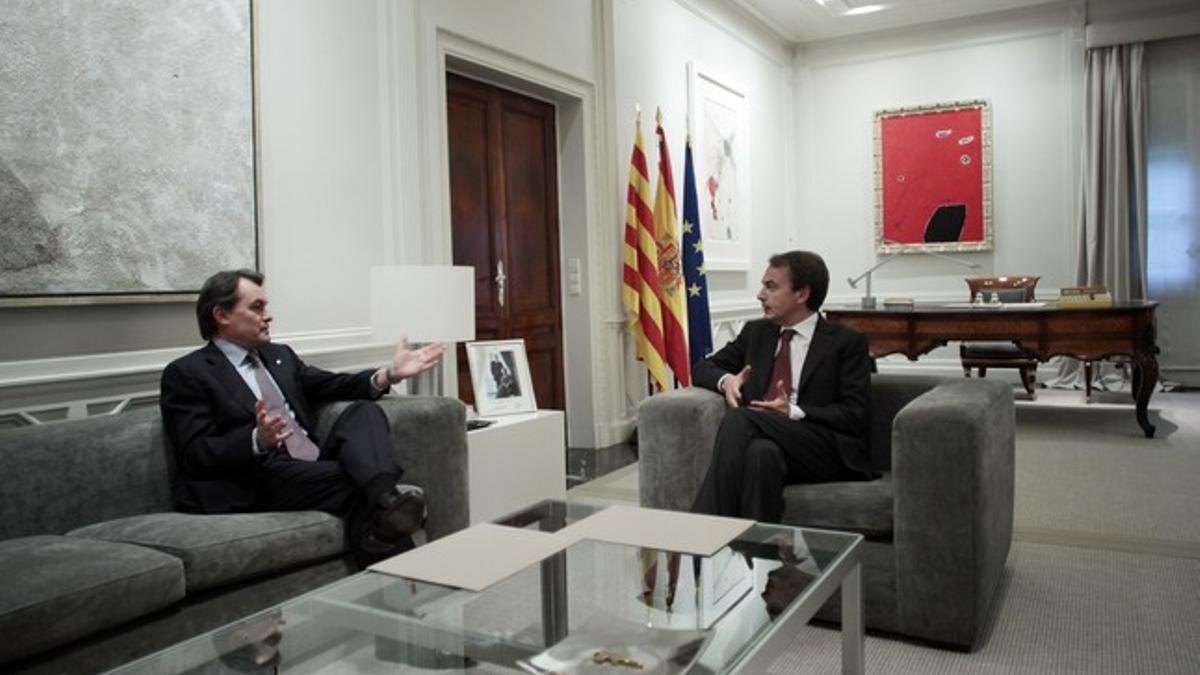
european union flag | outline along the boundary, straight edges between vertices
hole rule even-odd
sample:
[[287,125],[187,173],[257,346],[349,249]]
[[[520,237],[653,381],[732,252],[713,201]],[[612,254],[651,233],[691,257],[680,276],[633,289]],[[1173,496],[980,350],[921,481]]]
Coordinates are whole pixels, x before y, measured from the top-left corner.
[[685,145],[685,164],[683,184],[682,239],[682,267],[687,300],[689,347],[690,360],[693,364],[706,357],[712,350],[712,339],[711,324],[698,199],[696,190],[692,149],[689,138]]

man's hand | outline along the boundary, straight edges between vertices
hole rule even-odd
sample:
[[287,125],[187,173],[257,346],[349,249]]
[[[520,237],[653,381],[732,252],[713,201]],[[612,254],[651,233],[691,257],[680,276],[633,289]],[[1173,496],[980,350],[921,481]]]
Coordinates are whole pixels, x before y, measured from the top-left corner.
[[282,415],[270,414],[267,410],[264,402],[260,400],[255,403],[258,448],[264,450],[275,447],[292,434],[292,430],[288,426],[286,421]]
[[751,366],[747,365],[736,375],[732,374],[724,378],[721,388],[727,403],[730,407],[735,408],[739,407],[741,399],[741,390],[745,383],[749,378],[751,371]]
[[406,378],[425,372],[438,364],[446,349],[444,344],[438,343],[429,344],[419,349],[412,349],[407,339],[403,339],[397,349],[392,363],[387,369],[386,375],[390,384],[395,384]]
[[[761,400],[751,401],[749,405],[753,409],[768,412],[777,413],[786,416],[790,416],[790,402],[788,394],[782,394],[778,397],[770,400]],[[776,386],[782,392],[785,384],[785,383],[781,381]]]

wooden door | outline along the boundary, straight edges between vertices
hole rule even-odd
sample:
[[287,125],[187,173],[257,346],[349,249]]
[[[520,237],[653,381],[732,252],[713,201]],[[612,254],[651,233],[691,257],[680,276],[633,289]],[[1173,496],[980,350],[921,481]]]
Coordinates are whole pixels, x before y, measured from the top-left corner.
[[[563,410],[564,404],[555,124],[554,106],[450,73],[447,82],[453,264],[475,267],[476,340],[524,338],[538,408]],[[459,398],[474,402],[464,348],[459,348]]]

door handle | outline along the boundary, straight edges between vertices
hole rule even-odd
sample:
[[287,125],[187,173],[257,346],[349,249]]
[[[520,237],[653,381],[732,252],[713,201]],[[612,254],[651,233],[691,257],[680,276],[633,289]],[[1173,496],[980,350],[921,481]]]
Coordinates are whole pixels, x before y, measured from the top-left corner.
[[498,300],[500,307],[504,307],[505,303],[506,277],[502,260],[497,261],[497,270],[495,278],[498,290]]

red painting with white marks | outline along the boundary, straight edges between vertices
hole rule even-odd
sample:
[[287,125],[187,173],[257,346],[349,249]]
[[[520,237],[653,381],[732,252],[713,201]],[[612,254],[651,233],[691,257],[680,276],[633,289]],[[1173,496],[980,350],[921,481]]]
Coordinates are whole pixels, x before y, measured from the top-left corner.
[[981,106],[880,116],[882,212],[884,245],[976,243],[985,241],[984,194],[984,150]]

